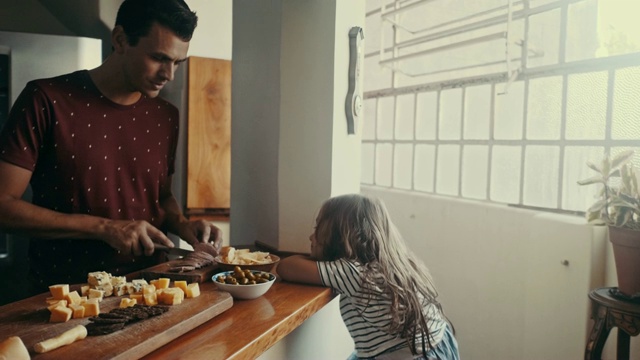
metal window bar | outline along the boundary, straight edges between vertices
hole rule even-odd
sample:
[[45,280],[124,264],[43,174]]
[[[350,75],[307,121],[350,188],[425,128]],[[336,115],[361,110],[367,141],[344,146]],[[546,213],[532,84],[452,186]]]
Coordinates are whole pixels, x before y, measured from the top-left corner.
[[[512,70],[511,59],[509,52],[509,45],[523,43],[524,39],[514,40],[510,34],[513,21],[524,19],[536,14],[559,8],[566,9],[569,4],[586,0],[560,0],[531,9],[528,5],[528,0],[517,1],[507,0],[507,5],[497,7],[420,30],[411,30],[401,25],[398,21],[392,20],[391,15],[395,16],[403,12],[414,8],[419,5],[423,5],[434,0],[422,0],[400,8],[398,2],[394,3],[396,8],[385,12],[383,5],[380,10],[382,23],[387,22],[392,23],[395,34],[395,29],[401,29],[413,34],[422,33],[458,23],[464,23],[461,26],[399,42],[394,41],[392,48],[384,48],[384,32],[381,32],[380,43],[380,48],[378,52],[380,64],[395,72],[399,72],[407,76],[414,77],[434,74],[434,72],[413,73],[402,69],[398,62],[407,59],[432,54],[434,49],[427,50],[397,57],[398,50],[451,36],[505,23],[506,28],[505,35],[505,66],[507,74],[513,75],[514,71],[520,71],[520,69]],[[506,10],[506,13],[490,18],[471,23],[469,21],[478,17]],[[460,42],[460,46],[466,46],[489,40],[483,40],[481,36],[477,41],[473,39]],[[533,50],[531,56],[543,56],[542,52]],[[496,64],[492,63],[479,63],[475,67],[482,67]],[[513,8],[517,5],[522,5],[523,9],[517,11]],[[387,52],[392,52],[391,58],[384,58]],[[440,51],[449,50],[452,48],[441,47]],[[454,71],[461,70],[461,68],[454,68],[446,71]],[[474,66],[464,66],[466,70]],[[527,54],[532,50],[528,49]],[[526,63],[522,62],[521,67]]]

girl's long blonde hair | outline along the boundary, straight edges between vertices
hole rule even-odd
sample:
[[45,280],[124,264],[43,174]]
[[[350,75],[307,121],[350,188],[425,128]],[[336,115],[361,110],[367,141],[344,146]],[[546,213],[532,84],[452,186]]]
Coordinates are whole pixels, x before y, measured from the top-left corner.
[[391,319],[390,328],[385,330],[392,334],[397,334],[406,339],[413,354],[418,354],[414,339],[422,338],[422,353],[426,353],[432,346],[428,323],[424,310],[426,303],[432,303],[442,312],[441,306],[437,300],[437,292],[427,268],[406,246],[404,241],[389,216],[385,205],[378,199],[357,194],[335,196],[325,201],[318,214],[315,232],[318,260],[333,261],[341,258],[356,261],[364,266],[362,273],[362,288],[367,302],[381,289],[391,299]]

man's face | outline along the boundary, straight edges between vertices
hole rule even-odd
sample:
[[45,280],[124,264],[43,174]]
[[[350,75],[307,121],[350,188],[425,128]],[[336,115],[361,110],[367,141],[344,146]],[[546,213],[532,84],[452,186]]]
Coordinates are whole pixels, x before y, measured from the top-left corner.
[[180,63],[186,61],[189,43],[184,41],[167,28],[154,23],[147,36],[140,38],[136,46],[125,45],[125,55],[126,59],[123,70],[126,85],[131,92],[139,92],[151,98],[156,97],[167,82],[173,80],[175,71]]

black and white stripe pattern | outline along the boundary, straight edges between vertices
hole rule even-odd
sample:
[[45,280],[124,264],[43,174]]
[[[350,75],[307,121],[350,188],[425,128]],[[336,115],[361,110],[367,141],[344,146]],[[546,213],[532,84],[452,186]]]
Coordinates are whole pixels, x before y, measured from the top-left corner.
[[[395,346],[405,343],[405,339],[387,332],[391,321],[390,314],[391,300],[380,291],[376,292],[381,296],[372,298],[367,304],[366,296],[363,292],[360,277],[362,267],[357,263],[341,259],[336,261],[326,262],[318,262],[318,268],[323,284],[341,294],[340,309],[343,320],[354,341],[358,357],[374,357]],[[432,338],[431,342],[434,346],[439,343],[443,336],[446,324],[436,306],[429,304],[425,309]],[[421,338],[416,339],[417,348],[420,349]]]

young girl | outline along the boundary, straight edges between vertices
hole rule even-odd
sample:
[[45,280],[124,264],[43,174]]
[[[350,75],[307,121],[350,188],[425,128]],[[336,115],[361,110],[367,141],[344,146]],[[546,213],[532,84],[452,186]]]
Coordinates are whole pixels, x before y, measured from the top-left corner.
[[341,295],[340,303],[341,315],[354,341],[356,350],[349,359],[429,359],[452,360],[459,359],[458,346],[447,320],[437,299],[437,292],[427,269],[406,246],[401,236],[392,222],[383,203],[376,199],[360,195],[344,195],[329,199],[322,206],[317,217],[314,231],[311,235],[311,257],[296,255],[282,259],[276,270],[283,280],[331,287]]

